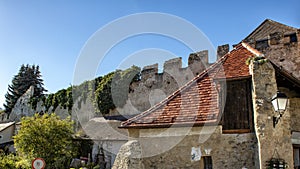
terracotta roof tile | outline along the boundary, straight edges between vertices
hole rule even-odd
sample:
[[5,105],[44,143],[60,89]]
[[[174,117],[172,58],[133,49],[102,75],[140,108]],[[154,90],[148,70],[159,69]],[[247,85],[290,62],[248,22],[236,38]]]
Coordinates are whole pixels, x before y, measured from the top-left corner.
[[259,55],[260,53],[243,42],[235,47],[232,51],[228,53],[207,69],[161,102],[152,107],[146,111],[122,123],[120,127],[123,128],[145,128],[162,127],[190,125],[216,124],[219,118],[218,95],[218,90],[219,86],[215,82],[216,79],[220,79],[241,78],[250,77],[249,69],[245,62],[246,62],[247,58],[255,55]]

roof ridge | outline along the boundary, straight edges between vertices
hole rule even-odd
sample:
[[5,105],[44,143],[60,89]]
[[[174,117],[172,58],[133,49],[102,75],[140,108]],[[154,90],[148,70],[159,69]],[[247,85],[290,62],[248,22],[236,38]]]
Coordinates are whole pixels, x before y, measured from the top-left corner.
[[251,33],[242,40],[243,41],[247,39],[257,31],[261,28],[261,26],[268,22],[273,23],[271,24],[276,24],[282,26],[292,29],[294,29],[298,30],[299,29],[294,27],[278,22],[271,19],[265,19],[262,23],[257,26]]
[[243,42],[241,42],[241,45],[247,49],[249,51],[257,56],[263,55],[261,52],[256,49],[252,47],[247,43]]
[[266,19],[266,20],[274,23],[275,24],[276,24],[286,27],[293,29],[298,29],[298,28],[291,26],[288,25],[274,20],[270,19]]
[[4,131],[5,130],[11,126],[15,124],[14,120],[13,122],[1,123],[2,124],[7,124],[4,126],[5,127],[0,130],[0,131]]

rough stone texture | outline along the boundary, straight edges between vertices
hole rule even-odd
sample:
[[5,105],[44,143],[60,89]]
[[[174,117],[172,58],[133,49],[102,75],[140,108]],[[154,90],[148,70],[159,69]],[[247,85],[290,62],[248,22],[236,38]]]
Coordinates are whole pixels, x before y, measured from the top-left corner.
[[289,108],[291,115],[291,131],[300,131],[300,125],[299,121],[300,117],[300,98],[289,98]]
[[[137,82],[133,83],[129,86],[131,90],[128,95],[128,99],[125,106],[116,108],[115,110],[111,110],[110,115],[130,115],[137,114],[146,110],[162,100],[203,71],[209,65],[208,60],[208,51],[201,51],[190,55],[188,61],[189,62],[188,67],[182,69],[182,62],[181,58],[171,59],[164,64],[164,69],[162,73],[158,73],[158,64],[150,65],[144,67],[141,73],[141,80]],[[50,113],[55,113],[62,118],[65,118],[69,116],[74,120],[76,130],[90,128],[92,125],[96,131],[88,130],[86,134],[94,140],[93,153],[97,152],[99,146],[102,146],[105,150],[108,164],[112,164],[116,157],[115,156],[119,150],[120,146],[125,143],[127,139],[121,139],[113,137],[113,133],[105,133],[99,134],[104,130],[99,126],[95,128],[94,121],[96,107],[89,98],[83,101],[81,97],[74,101],[74,104],[71,111],[60,106],[56,108],[50,107],[47,112],[42,102],[38,102],[36,111],[32,109],[29,103],[30,98],[33,94],[33,90],[32,88],[21,97],[19,99],[8,120],[4,113],[1,118],[3,122],[6,121],[20,120],[22,116],[31,116],[35,113],[39,112]],[[117,125],[110,125],[111,129],[119,133],[123,133],[117,130]],[[94,136],[102,136],[98,138]],[[90,93],[86,94],[90,96]]]
[[266,19],[262,24],[257,27],[254,31],[243,40],[244,41],[248,43],[255,43],[255,41],[263,40],[264,39],[268,39],[270,34],[273,34],[277,32],[287,34],[295,33],[293,32],[297,31],[297,29],[283,24],[269,19]]
[[[260,49],[261,52],[268,58],[278,65],[283,67],[285,68],[296,77],[300,79],[300,52],[299,48],[300,44],[299,42],[288,43],[284,43],[283,39],[284,38],[280,39],[278,43],[270,44],[270,46],[269,47]],[[300,35],[298,39],[300,40]]]
[[33,96],[34,88],[32,85],[17,101],[15,105],[10,114],[8,119],[4,119],[8,121],[13,121],[18,122],[20,121],[22,117],[27,116],[32,116],[36,111],[32,109],[29,103],[31,97]]
[[[250,69],[252,76],[253,95],[254,116],[255,132],[258,140],[259,162],[259,168],[264,168],[266,164],[266,161],[272,158],[280,158],[284,159],[291,168],[293,168],[293,149],[291,139],[291,119],[290,115],[291,109],[287,109],[284,114],[274,129],[273,124],[273,116],[276,115],[272,107],[270,100],[274,94],[277,90],[277,88],[274,69],[270,63],[265,63],[261,65],[251,63]],[[275,149],[278,153],[278,157],[275,151]]]
[[139,142],[135,140],[130,140],[132,141],[129,141],[121,147],[119,152],[117,156],[114,164],[112,168],[113,169],[143,169],[145,168],[142,163],[141,158],[142,153],[141,150]]
[[[73,119],[76,124],[74,125],[78,128],[80,128],[80,126],[85,126],[88,121],[96,116],[95,112],[95,108],[93,103],[91,99],[90,101],[90,98],[88,98],[84,101],[80,100],[83,98],[79,97],[78,99],[74,101],[74,104],[71,111],[71,115],[72,121]],[[90,94],[89,92],[88,95]]]
[[194,76],[196,76],[202,72],[203,70],[209,66],[208,61],[208,51],[206,50],[198,52],[195,53],[192,53],[189,55],[188,62],[189,67],[191,70]]
[[0,120],[2,122],[9,121],[13,121],[18,122],[20,121],[22,117],[28,116],[32,116],[36,113],[50,113],[54,112],[60,116],[61,118],[65,118],[68,116],[70,116],[68,109],[64,109],[59,106],[54,110],[53,111],[53,107],[50,107],[48,111],[45,110],[47,109],[43,106],[43,102],[41,101],[38,102],[36,108],[37,109],[33,109],[30,104],[30,98],[33,96],[34,88],[32,85],[17,101],[9,116],[2,117]]
[[[155,169],[158,168],[168,169],[175,168],[199,168],[201,162],[192,162],[190,156],[192,147],[200,147],[203,156],[207,155],[204,149],[211,149],[211,153],[208,155],[212,157],[213,164],[213,168],[249,168],[247,169],[265,168],[266,162],[272,158],[280,158],[285,160],[289,168],[293,168],[293,158],[292,131],[299,131],[300,127],[299,122],[299,108],[300,102],[299,95],[293,91],[286,88],[279,88],[284,91],[290,99],[288,107],[283,116],[274,129],[273,124],[273,116],[278,115],[274,112],[270,100],[278,89],[275,75],[275,71],[271,63],[267,63],[261,64],[250,64],[250,74],[252,74],[252,91],[254,114],[254,125],[255,133],[237,134],[223,134],[221,125],[216,126],[194,127],[186,130],[184,127],[176,128],[133,129],[128,129],[130,140],[138,140],[142,151],[142,163],[145,168]],[[121,159],[117,159],[116,163],[122,163]],[[127,163],[123,165],[131,165]]]
[[[203,127],[183,128],[161,129],[143,129],[139,130],[139,134],[136,134],[137,130],[131,132],[129,128],[129,133],[136,133],[129,136],[135,136],[140,135],[137,139],[142,149],[142,163],[145,168],[150,169],[187,169],[200,168],[200,161],[191,161],[191,151],[192,147],[200,147],[202,156],[212,156],[213,168],[217,168],[228,169],[245,167],[249,169],[253,169],[257,168],[255,163],[257,155],[256,140],[254,133],[240,134],[222,134],[221,126],[215,127]],[[128,162],[117,158],[114,165],[118,165],[122,164],[126,166],[130,165]],[[206,154],[205,149],[211,149],[210,154]],[[118,155],[121,157],[123,152],[120,151]],[[141,151],[138,148],[138,152],[130,152],[133,153],[137,153]],[[139,169],[137,168],[130,168],[133,169]]]
[[[158,73],[158,64],[149,65],[144,67],[141,73],[141,80],[133,83],[127,87],[131,89],[128,95],[128,99],[123,107],[118,107],[114,110],[111,110],[109,115],[131,115],[140,113],[148,109],[170,95],[181,86],[185,84],[208,67],[209,66],[208,59],[208,51],[206,50],[190,54],[188,61],[188,67],[182,69],[182,59],[178,58],[170,59],[164,63],[164,69],[162,73]],[[35,113],[39,112],[50,113],[57,113],[60,117],[65,118],[70,115],[75,122],[77,127],[85,125],[91,118],[95,117],[95,112],[96,108],[92,101],[88,98],[83,102],[81,97],[74,101],[74,104],[71,110],[65,109],[59,106],[54,110],[51,106],[47,112],[42,102],[39,102],[36,109],[34,110],[30,107],[29,101],[33,91],[32,88],[18,99],[17,103],[14,108],[8,120],[6,114],[1,114],[0,120],[4,122],[7,121],[20,120],[22,116],[31,116]]]
[[[54,113],[57,114],[60,118],[64,119],[68,117],[68,116],[72,116],[71,115],[68,109],[64,109],[63,107],[59,106],[52,112],[56,112]],[[49,110],[48,113],[50,113]]]
[[117,107],[117,112],[123,115],[134,114],[138,114],[148,109],[162,100],[173,93],[177,89],[185,84],[204,70],[209,66],[208,59],[208,51],[207,50],[194,53],[190,54],[188,60],[188,67],[182,68],[182,58],[176,58],[169,60],[164,63],[164,68],[162,73],[158,73],[158,64],[150,65],[144,67],[141,73],[141,81],[131,84],[130,87],[132,89],[128,96],[128,99],[124,107]]
[[224,44],[226,45],[218,46],[217,51],[217,57],[218,59],[225,55],[225,54],[229,52],[229,44]]
[[[300,79],[300,29],[293,28],[271,20],[267,20],[263,23],[247,37],[242,41],[249,43],[253,47],[257,49],[264,54],[267,58],[271,59],[274,63],[285,68],[296,77]],[[298,42],[290,42],[290,34],[296,34]]]
[[17,101],[9,116],[8,116],[4,112],[1,116],[0,120],[1,122],[12,121],[19,122],[22,117],[27,116],[32,116],[36,113],[55,113],[63,119],[69,116],[72,116],[72,119],[76,121],[78,123],[78,127],[80,122],[82,126],[92,118],[95,117],[95,108],[92,102],[88,99],[84,102],[80,100],[82,98],[79,98],[75,101],[73,106],[72,111],[64,108],[60,106],[56,107],[54,111],[52,105],[46,112],[46,108],[42,105],[45,104],[41,101],[40,100],[37,104],[36,109],[33,109],[30,104],[30,99],[33,95],[34,88],[32,85]]

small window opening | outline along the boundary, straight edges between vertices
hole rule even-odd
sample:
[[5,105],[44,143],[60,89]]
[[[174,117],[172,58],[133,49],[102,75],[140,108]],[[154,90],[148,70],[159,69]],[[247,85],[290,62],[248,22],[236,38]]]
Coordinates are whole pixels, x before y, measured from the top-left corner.
[[258,49],[263,49],[269,47],[268,40],[269,39],[266,39],[262,40],[256,41],[255,48]]
[[290,36],[290,42],[297,42],[297,37],[296,33],[292,34]]

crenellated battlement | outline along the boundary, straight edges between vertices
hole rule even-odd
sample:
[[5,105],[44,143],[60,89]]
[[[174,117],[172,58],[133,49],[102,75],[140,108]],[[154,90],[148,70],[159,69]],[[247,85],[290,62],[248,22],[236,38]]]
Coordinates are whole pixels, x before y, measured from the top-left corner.
[[[204,50],[199,52],[191,53],[188,58],[188,66],[186,67],[182,67],[183,63],[182,64],[182,59],[181,57],[175,58],[173,58],[164,62],[163,67],[162,73],[158,74],[158,63],[146,66],[142,68],[141,75],[142,81],[144,81],[152,77],[159,76],[164,76],[164,74],[171,74],[180,73],[180,75],[187,74],[187,71],[191,72],[195,76],[202,72],[206,67],[210,65],[208,61],[208,50]],[[158,77],[157,77],[157,79],[162,79]]]
[[[191,53],[188,57],[188,66],[184,67],[181,57],[171,59],[164,62],[162,71],[158,71],[159,66],[158,63],[150,65],[144,66],[141,72],[141,79],[128,84],[130,89],[128,93],[128,99],[123,107],[117,107],[119,109],[111,110],[110,115],[130,115],[139,113],[144,111],[168,96],[206,69],[210,64],[208,60],[209,53],[207,49],[199,52]],[[69,110],[61,106],[55,108],[51,107],[46,111],[42,101],[38,103],[36,109],[32,109],[28,96],[22,96],[13,110],[15,111],[8,117],[3,114],[0,115],[0,121],[10,120],[16,117],[20,119],[22,114],[28,115],[32,115],[37,112],[51,112],[53,111],[61,117],[64,118],[69,114]],[[86,100],[83,105],[82,98],[78,98],[77,100],[74,100],[73,110],[78,114],[83,116],[73,117],[83,119],[86,121],[94,116],[94,110],[95,108],[92,100]],[[77,113],[78,112],[85,112],[83,113]]]
[[225,45],[218,46],[217,51],[217,59],[218,59],[225,55],[225,54],[229,52],[229,44],[225,44]]
[[158,73],[158,63],[152,65],[150,65],[143,67],[142,71],[141,72],[142,81],[146,81],[145,80],[150,78],[154,76]]
[[[196,53],[191,53],[188,58],[188,66],[186,67],[182,67],[183,63],[182,64],[182,59],[181,57],[175,58],[173,58],[164,62],[163,67],[162,73],[158,74],[158,63],[150,65],[144,66],[141,72],[141,77],[142,81],[144,81],[150,78],[163,79],[160,77],[166,77],[166,73],[173,76],[180,76],[185,75],[189,73],[192,73],[193,77],[196,76],[206,69],[210,64],[209,61],[209,54],[208,50],[202,50],[204,51],[194,52]],[[225,45],[218,46],[217,54],[217,58],[219,58],[223,56],[227,53],[229,52],[229,44],[225,44]],[[190,78],[188,77],[184,79],[186,79],[190,80]],[[186,80],[183,81],[186,82]]]
[[182,58],[180,57],[176,58],[175,58],[165,61],[163,68],[163,72],[168,72],[170,70],[178,69],[178,71],[181,67],[182,69]]
[[[146,110],[163,99],[167,96],[172,94],[176,90],[188,82],[203,71],[210,65],[209,60],[209,54],[208,50],[198,51],[200,52],[191,53],[188,57],[188,67],[182,67],[183,63],[181,57],[171,59],[164,62],[163,69],[160,74],[158,71],[158,63],[146,66],[142,68],[141,75],[141,81],[136,82],[131,84],[132,92],[128,96],[130,102],[136,109],[139,112],[142,112]],[[218,55],[222,55],[226,54],[229,50],[229,44],[221,46],[223,47],[218,47]],[[123,113],[128,114],[137,112],[129,111],[126,108],[122,109]]]

